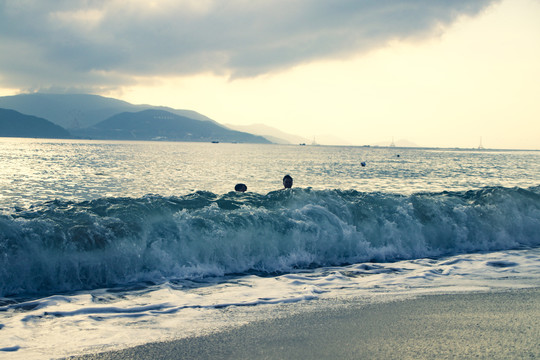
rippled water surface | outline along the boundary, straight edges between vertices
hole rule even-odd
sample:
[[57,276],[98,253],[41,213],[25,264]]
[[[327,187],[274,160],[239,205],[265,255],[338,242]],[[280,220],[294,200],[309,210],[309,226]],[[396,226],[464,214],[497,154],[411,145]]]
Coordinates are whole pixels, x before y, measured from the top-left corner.
[[[161,341],[199,334],[304,309],[322,302],[333,303],[335,299],[352,299],[369,302],[396,296],[536,287],[540,284],[540,151],[461,150],[150,142],[113,142],[0,138],[0,357],[11,359],[43,359],[122,348],[150,341]],[[294,177],[294,189],[281,192],[281,178],[287,173]],[[248,185],[248,194],[231,192],[239,181]]]
[[[53,140],[0,138],[0,207],[20,206],[53,199],[81,201],[105,197],[138,197],[149,193],[165,196],[188,194],[199,189],[219,194],[231,191],[238,182],[246,183],[250,192],[264,193],[281,188],[281,178],[288,173],[294,177],[294,187],[311,187],[315,189],[335,189],[409,194],[414,192],[475,189],[486,186],[526,187],[540,184],[540,151],[493,151],[313,146],[146,142],[107,142],[75,140]],[[360,162],[367,162],[363,168]]]

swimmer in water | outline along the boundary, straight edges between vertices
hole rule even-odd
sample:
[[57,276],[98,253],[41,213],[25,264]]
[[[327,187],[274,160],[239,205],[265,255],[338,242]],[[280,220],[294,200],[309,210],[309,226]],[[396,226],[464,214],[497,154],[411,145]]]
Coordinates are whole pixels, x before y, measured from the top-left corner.
[[239,192],[243,192],[247,191],[247,187],[245,184],[241,183],[238,183],[240,184],[236,184],[234,190],[235,188],[235,191]]
[[283,179],[284,190],[292,187],[293,183],[293,178],[289,175],[285,175]]

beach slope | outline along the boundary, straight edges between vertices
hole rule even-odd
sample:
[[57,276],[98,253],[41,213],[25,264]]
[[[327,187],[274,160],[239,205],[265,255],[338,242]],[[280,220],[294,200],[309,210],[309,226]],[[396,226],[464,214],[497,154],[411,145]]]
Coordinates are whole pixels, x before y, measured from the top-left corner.
[[418,298],[365,305],[349,301],[338,307],[327,307],[278,319],[253,323],[234,329],[205,336],[184,339],[163,343],[151,343],[123,350],[77,357],[72,359],[299,359],[388,359],[392,358],[409,359],[439,359],[466,358],[505,359],[510,358],[531,359],[540,358],[540,288],[499,292],[423,296]]

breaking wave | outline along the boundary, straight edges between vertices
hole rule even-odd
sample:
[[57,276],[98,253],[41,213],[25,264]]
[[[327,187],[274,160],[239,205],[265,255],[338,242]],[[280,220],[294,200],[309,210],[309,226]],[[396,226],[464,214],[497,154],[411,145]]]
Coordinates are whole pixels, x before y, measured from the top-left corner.
[[490,251],[540,246],[540,186],[525,189],[494,187],[460,192],[418,193],[409,196],[385,193],[363,193],[358,191],[297,189],[272,192],[266,195],[251,193],[228,193],[220,196],[209,192],[198,192],[179,197],[146,196],[139,198],[102,198],[86,202],[53,201],[37,204],[29,208],[5,209],[0,217],[0,296],[58,292],[107,287],[144,281],[157,282],[174,279],[199,279],[203,277],[250,273],[271,274],[287,272],[297,269],[372,261],[391,261],[483,251]]

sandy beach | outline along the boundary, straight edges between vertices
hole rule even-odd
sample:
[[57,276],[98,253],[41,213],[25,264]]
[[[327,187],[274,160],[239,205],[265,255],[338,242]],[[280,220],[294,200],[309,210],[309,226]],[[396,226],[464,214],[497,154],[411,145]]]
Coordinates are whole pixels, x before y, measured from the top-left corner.
[[540,288],[531,289],[496,292],[422,296],[418,298],[371,304],[344,302],[342,306],[322,306],[314,311],[305,312],[282,318],[252,323],[233,329],[205,336],[181,339],[163,343],[151,343],[118,351],[72,357],[72,359],[254,359],[467,359],[473,358],[490,359],[540,359]]

